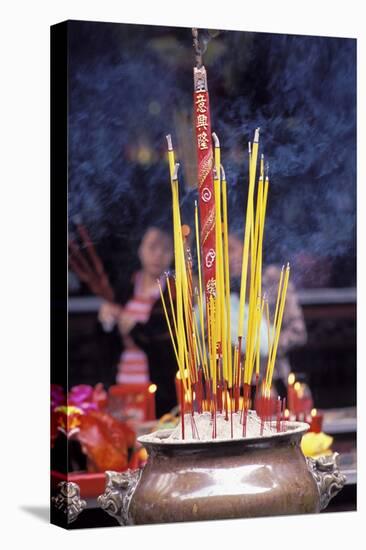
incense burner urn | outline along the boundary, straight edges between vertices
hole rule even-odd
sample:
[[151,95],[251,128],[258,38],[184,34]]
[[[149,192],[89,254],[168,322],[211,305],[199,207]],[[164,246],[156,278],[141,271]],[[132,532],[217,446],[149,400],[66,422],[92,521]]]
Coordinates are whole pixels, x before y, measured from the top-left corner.
[[163,430],[138,438],[150,455],[144,469],[119,473],[106,471],[107,481],[105,493],[98,498],[99,505],[123,525],[226,519],[296,514],[316,513],[325,508],[331,499],[344,485],[345,477],[339,471],[337,453],[317,460],[305,458],[300,447],[301,437],[308,430],[308,425],[300,422],[287,422],[287,431],[260,437],[223,440],[200,441],[196,440],[186,441],[167,440],[171,430]]

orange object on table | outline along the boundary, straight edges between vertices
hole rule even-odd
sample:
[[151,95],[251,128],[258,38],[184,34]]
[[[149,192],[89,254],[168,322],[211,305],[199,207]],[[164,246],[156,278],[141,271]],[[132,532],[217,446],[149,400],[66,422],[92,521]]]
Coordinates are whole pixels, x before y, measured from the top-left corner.
[[89,411],[87,415],[81,415],[78,435],[78,439],[88,458],[88,471],[102,472],[106,470],[114,470],[121,471],[127,468],[128,464],[128,449],[133,447],[135,442],[135,432],[125,424],[118,421],[108,414],[98,411]]

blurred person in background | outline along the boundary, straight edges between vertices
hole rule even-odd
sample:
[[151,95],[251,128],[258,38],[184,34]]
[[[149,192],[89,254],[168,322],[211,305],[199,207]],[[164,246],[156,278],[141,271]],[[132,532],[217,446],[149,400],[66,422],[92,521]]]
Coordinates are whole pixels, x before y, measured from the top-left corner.
[[[104,302],[99,311],[98,318],[106,333],[110,333],[110,340],[118,335],[119,359],[116,380],[117,384],[144,384],[150,381],[157,385],[156,398],[156,412],[157,418],[170,411],[176,404],[175,378],[177,367],[159,291],[157,281],[159,277],[164,294],[167,292],[165,279],[162,275],[170,268],[173,258],[173,242],[171,234],[164,228],[152,226],[145,231],[137,252],[141,267],[132,277],[129,284],[124,289],[117,303]],[[174,300],[174,284],[171,279],[172,294]],[[167,302],[169,296],[164,296]]]

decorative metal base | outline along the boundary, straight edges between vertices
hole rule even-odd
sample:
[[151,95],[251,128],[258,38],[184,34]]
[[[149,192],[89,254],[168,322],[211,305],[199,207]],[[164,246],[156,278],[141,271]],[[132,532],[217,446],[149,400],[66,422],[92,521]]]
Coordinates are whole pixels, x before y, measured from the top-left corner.
[[59,493],[56,496],[52,497],[51,501],[55,508],[66,515],[68,523],[75,521],[79,515],[86,506],[86,501],[80,498],[80,488],[76,483],[63,481],[58,484]]

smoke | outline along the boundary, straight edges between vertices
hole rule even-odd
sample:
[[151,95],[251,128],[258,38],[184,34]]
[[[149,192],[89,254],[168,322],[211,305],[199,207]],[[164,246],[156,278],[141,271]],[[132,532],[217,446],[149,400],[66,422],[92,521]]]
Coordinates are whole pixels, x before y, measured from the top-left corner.
[[[242,185],[246,192],[247,164],[243,155],[238,160],[230,158],[230,154],[243,140],[243,136],[252,139],[254,125],[261,127],[261,150],[270,164],[270,187],[265,247],[267,262],[296,261],[299,254],[335,261],[347,256],[352,259],[355,254],[356,170],[356,111],[356,74],[356,41],[332,38],[271,35],[256,35],[251,42],[251,54],[246,68],[231,97],[221,102],[216,111],[216,127],[222,143],[226,144],[226,155],[230,160],[226,166],[227,178],[236,184],[231,185],[232,225],[234,229],[242,228],[245,221],[235,205],[244,204]],[[239,45],[241,38],[237,33],[232,43]],[[260,89],[261,99],[255,97]]]
[[[347,39],[282,35],[226,31],[210,37],[204,59],[208,74],[212,113],[212,125],[222,144],[222,159],[228,180],[230,225],[234,230],[243,229],[247,183],[247,142],[252,139],[255,127],[261,127],[261,149],[270,165],[270,188],[265,240],[266,261],[273,262],[293,261],[301,253],[337,261],[343,258],[353,258],[355,253],[356,167],[355,103],[356,85],[356,41]],[[165,156],[165,134],[172,133],[178,156],[183,149],[174,121],[176,112],[192,112],[192,68],[194,60],[191,30],[148,26],[71,22],[70,27],[69,175],[69,213],[81,215],[101,253],[112,264],[117,249],[132,249],[143,231],[151,222],[164,223],[171,214],[168,168]],[[195,191],[184,191],[182,186],[182,203],[185,222],[192,223]],[[195,162],[189,157],[186,166]],[[190,128],[188,138],[194,136]],[[180,182],[184,184],[184,170]]]

